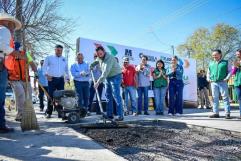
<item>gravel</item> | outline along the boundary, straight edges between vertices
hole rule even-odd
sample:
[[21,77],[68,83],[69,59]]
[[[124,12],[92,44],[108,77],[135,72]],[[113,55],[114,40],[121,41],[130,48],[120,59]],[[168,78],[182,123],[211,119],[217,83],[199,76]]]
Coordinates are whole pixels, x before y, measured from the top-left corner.
[[171,160],[189,160],[193,161],[198,160],[241,160],[241,138],[236,136],[232,136],[227,134],[210,132],[200,131],[183,126],[175,125],[162,125],[158,123],[148,122],[150,123],[142,123],[132,124],[132,126],[128,128],[116,129],[83,129],[77,130],[86,135],[87,135],[101,144],[112,151],[128,160],[133,161],[148,161]]

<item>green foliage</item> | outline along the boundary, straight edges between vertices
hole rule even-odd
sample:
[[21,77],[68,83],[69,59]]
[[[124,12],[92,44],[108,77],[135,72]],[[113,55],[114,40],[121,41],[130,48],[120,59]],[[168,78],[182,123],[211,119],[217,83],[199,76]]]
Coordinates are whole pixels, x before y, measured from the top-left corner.
[[222,51],[224,59],[230,60],[234,58],[234,54],[237,49],[241,47],[241,34],[240,30],[229,25],[225,24],[221,23],[223,24],[218,24],[213,28],[210,30],[206,28],[202,28],[198,29],[189,37],[187,39],[185,43],[178,46],[177,51],[178,51],[180,55],[184,56],[188,53],[189,53],[191,58],[193,58],[197,60],[197,67],[200,68],[206,68],[210,60],[212,60],[211,55],[213,49],[219,49]]

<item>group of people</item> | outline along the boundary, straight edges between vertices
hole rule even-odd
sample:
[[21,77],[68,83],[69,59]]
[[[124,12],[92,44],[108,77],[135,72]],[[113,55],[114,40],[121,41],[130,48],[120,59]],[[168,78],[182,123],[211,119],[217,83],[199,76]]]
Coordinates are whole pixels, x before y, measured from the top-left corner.
[[[84,54],[90,53],[78,53],[76,59],[76,63],[72,64],[70,68],[71,74],[74,80],[75,89],[78,96],[78,102],[79,106],[84,108],[88,111],[91,111],[92,103],[97,90],[100,96],[105,86],[105,89],[107,118],[114,119],[113,110],[114,112],[113,104],[115,104],[117,116],[116,121],[123,121],[125,112],[127,114],[131,112],[135,116],[143,114],[149,115],[148,109],[149,105],[148,91],[150,86],[150,77],[153,76],[153,89],[156,115],[164,115],[164,110],[166,93],[169,92],[168,115],[175,115],[180,116],[183,112],[183,90],[184,86],[183,79],[183,69],[182,65],[178,63],[178,56],[173,56],[170,63],[167,68],[163,60],[157,60],[153,71],[148,62],[148,58],[145,54],[141,54],[139,65],[135,66],[130,64],[128,57],[124,57],[122,66],[114,56],[106,52],[102,46],[98,46],[94,55],[94,62],[90,64],[84,61]],[[24,104],[26,97],[25,93],[30,93],[31,98],[31,89],[26,89],[30,80],[27,71],[29,64],[36,75],[35,87],[37,81],[39,85],[40,110],[43,111],[44,107],[43,99],[44,93],[48,93],[48,106],[46,112],[49,119],[53,111],[52,97],[55,90],[63,90],[65,82],[70,82],[69,68],[67,60],[62,56],[63,46],[56,45],[54,55],[48,56],[40,62],[41,67],[37,69],[31,57],[28,53],[19,50],[19,44],[13,42],[13,37],[14,29],[21,29],[21,23],[12,16],[5,14],[1,14],[0,17],[0,108],[0,132],[10,132],[14,130],[6,126],[4,117],[5,117],[4,105],[7,82],[10,82],[16,97],[16,104],[18,111],[15,121],[21,121]],[[214,50],[212,54],[213,60],[209,65],[206,78],[204,74],[206,71],[201,71],[199,79],[199,91],[202,96],[201,107],[211,107],[210,103],[207,98],[207,85],[210,81],[213,100],[213,114],[209,117],[214,118],[219,118],[219,93],[222,96],[226,113],[225,117],[230,120],[230,108],[227,82],[232,75],[234,76],[234,85],[238,97],[241,117],[241,76],[240,72],[241,60],[241,49],[236,52],[237,59],[234,63],[232,68],[228,61],[223,59],[221,50]],[[100,110],[97,103],[96,113],[100,115]],[[121,95],[121,87],[124,92],[123,98]],[[129,101],[132,105],[129,109]],[[136,100],[136,92],[138,95]],[[124,104],[122,101],[124,97]],[[29,92],[24,91],[29,90]]]
[[[117,58],[106,52],[102,46],[98,46],[95,53],[93,54],[94,58],[94,63],[88,64],[84,59],[84,53],[78,53],[76,57],[76,63],[71,65],[70,70],[73,80],[76,92],[78,96],[78,106],[84,108],[89,112],[91,112],[93,100],[95,95],[96,90],[101,97],[103,89],[105,90],[107,118],[114,119],[113,111],[116,111],[117,116],[116,121],[121,121],[124,119],[124,115],[132,113],[135,116],[143,114],[145,115],[149,115],[148,109],[149,103],[148,91],[150,86],[150,77],[153,76],[154,81],[153,85],[154,99],[157,115],[163,115],[164,113],[165,99],[167,88],[169,89],[169,108],[168,115],[181,115],[183,112],[183,89],[184,85],[182,80],[183,76],[183,67],[178,64],[178,57],[174,56],[171,60],[171,64],[166,70],[165,63],[161,60],[157,60],[155,69],[153,71],[148,63],[148,57],[143,54],[140,56],[141,61],[139,65],[135,66],[129,63],[129,57],[124,57],[122,67],[118,62]],[[41,60],[41,66],[38,70],[39,95],[40,97],[40,110],[43,110],[44,106],[43,101],[43,87],[52,99],[54,90],[64,90],[64,83],[69,80],[68,64],[62,54],[63,47],[60,45],[56,45],[55,51],[55,55],[47,56],[45,60]],[[46,112],[49,119],[52,114],[53,108],[50,100],[49,100]],[[98,104],[96,104],[96,113],[100,115],[100,110]],[[121,90],[124,94],[122,99]],[[136,100],[136,93],[138,94],[138,98]],[[128,108],[129,104],[131,104],[131,108]],[[122,101],[124,97],[124,102]]]
[[[149,115],[148,109],[149,103],[148,91],[151,83],[150,78],[152,75],[153,79],[153,90],[156,115],[164,115],[165,99],[168,90],[169,96],[168,111],[168,115],[173,115],[180,116],[183,112],[183,90],[184,86],[183,79],[183,69],[182,65],[178,63],[178,56],[173,56],[168,67],[165,67],[164,61],[160,60],[156,61],[156,65],[154,71],[148,63],[148,57],[141,53],[141,60],[139,65],[135,66],[130,64],[128,56],[123,58],[123,65],[121,66],[116,58],[110,54],[106,52],[102,46],[98,46],[94,55],[94,62],[90,64],[84,61],[84,53],[78,53],[76,59],[76,63],[72,64],[70,69],[74,82],[75,89],[78,95],[78,102],[80,107],[84,107],[87,111],[91,111],[92,104],[96,89],[101,97],[104,87],[107,105],[106,108],[108,118],[113,119],[113,106],[115,105],[117,116],[116,120],[120,121],[124,119],[124,114],[130,114],[130,112],[135,116],[143,114],[145,115]],[[211,84],[211,88],[213,100],[213,114],[209,117],[214,118],[219,118],[219,93],[221,93],[223,100],[226,113],[225,118],[230,120],[230,108],[227,82],[233,73],[234,76],[234,85],[240,102],[240,93],[241,82],[239,65],[240,63],[240,50],[238,50],[236,54],[238,61],[234,62],[233,71],[230,64],[222,58],[222,52],[219,50],[214,50],[212,54],[213,60],[210,62],[206,76],[204,70],[201,70],[198,75],[198,83],[199,93],[201,97],[200,108],[206,108],[211,109],[211,104],[208,98],[208,85]],[[57,45],[55,50],[56,54],[46,58],[41,69],[37,70],[44,72],[37,75],[46,77],[48,84],[48,91],[51,98],[54,91],[64,89],[64,84],[65,80],[69,81],[68,65],[64,57],[61,55],[63,47],[61,45]],[[52,109],[50,101],[47,109],[48,117],[51,117]],[[101,114],[97,103],[96,113]],[[40,103],[40,108],[43,109],[43,103]],[[123,98],[121,95],[121,87],[123,92]],[[240,116],[241,114],[241,107],[240,109]],[[93,79],[91,76],[93,73]],[[131,106],[129,109],[129,103]]]

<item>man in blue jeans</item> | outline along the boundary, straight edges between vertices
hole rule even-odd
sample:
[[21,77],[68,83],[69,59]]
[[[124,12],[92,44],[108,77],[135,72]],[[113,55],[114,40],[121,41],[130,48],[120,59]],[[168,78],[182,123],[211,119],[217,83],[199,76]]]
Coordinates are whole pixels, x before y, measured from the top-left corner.
[[223,100],[225,111],[225,117],[226,119],[230,119],[230,106],[228,90],[228,85],[227,83],[231,75],[231,66],[229,66],[228,61],[222,59],[222,54],[221,50],[214,50],[212,54],[213,60],[214,61],[210,62],[207,75],[207,80],[212,83],[211,84],[212,93],[213,99],[213,114],[208,117],[213,118],[219,118],[219,94],[220,92],[223,99]]
[[114,56],[109,54],[105,52],[105,49],[101,46],[100,46],[96,48],[96,53],[98,57],[91,65],[91,70],[95,65],[100,64],[101,69],[102,73],[100,77],[95,84],[95,89],[97,89],[100,84],[106,79],[105,86],[106,93],[107,109],[107,117],[111,119],[113,119],[113,97],[115,101],[117,106],[117,112],[118,118],[114,119],[117,121],[121,121],[124,119],[123,114],[123,110],[122,99],[120,93],[120,89],[122,78],[121,72],[121,68]]
[[125,99],[125,103],[126,113],[129,114],[128,105],[128,94],[130,97],[131,103],[133,116],[135,116],[137,115],[137,111],[136,94],[136,85],[137,87],[136,80],[136,74],[135,67],[129,64],[129,59],[128,57],[124,57],[123,59],[124,61],[122,69],[123,78],[122,85],[124,88]]
[[84,61],[84,57],[82,53],[79,53],[77,56],[77,63],[73,64],[71,67],[71,73],[74,78],[74,81],[75,89],[78,95],[78,101],[79,107],[83,107],[87,110],[88,110],[89,92],[89,82],[90,76],[89,65]]
[[138,115],[142,114],[142,97],[144,94],[144,115],[149,115],[148,110],[149,103],[148,102],[148,91],[150,84],[150,76],[151,70],[150,65],[147,64],[148,59],[147,56],[146,56],[142,54],[141,57],[141,62],[136,68],[137,74],[138,90],[137,88],[138,96]]
[[0,15],[0,133],[6,133],[15,131],[13,129],[6,126],[5,115],[5,111],[4,107],[5,101],[5,93],[7,85],[8,79],[8,74],[4,64],[5,56],[11,54],[9,53],[15,54],[19,54],[19,51],[16,51],[12,48],[10,46],[11,39],[15,29],[19,29],[21,28],[21,24],[18,20],[8,14],[2,13]]

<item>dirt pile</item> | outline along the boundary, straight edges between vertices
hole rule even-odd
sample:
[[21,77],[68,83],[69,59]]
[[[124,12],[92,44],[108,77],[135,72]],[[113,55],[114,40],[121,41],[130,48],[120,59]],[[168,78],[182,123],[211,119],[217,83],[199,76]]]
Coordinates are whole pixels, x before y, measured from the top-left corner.
[[179,128],[164,126],[158,126],[150,124],[151,125],[147,125],[127,128],[125,129],[92,129],[87,130],[82,129],[81,132],[89,136],[109,149],[113,151],[119,155],[124,157],[129,160],[147,161],[168,160],[241,160],[241,138],[224,134],[210,133],[206,133],[201,131],[197,131],[189,128]]

